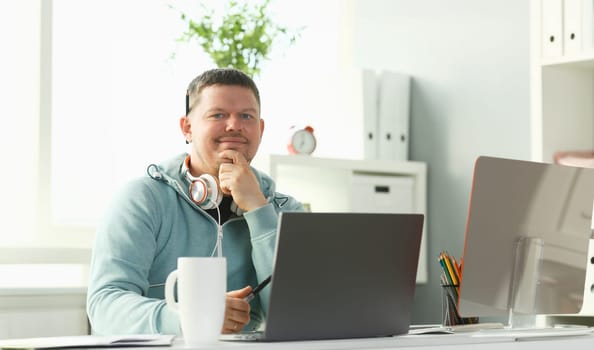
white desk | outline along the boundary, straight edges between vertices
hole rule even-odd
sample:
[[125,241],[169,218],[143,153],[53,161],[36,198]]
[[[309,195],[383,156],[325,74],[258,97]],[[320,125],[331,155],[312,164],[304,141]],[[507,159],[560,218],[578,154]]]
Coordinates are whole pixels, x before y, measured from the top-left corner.
[[[453,335],[420,335],[385,338],[352,339],[336,340],[262,343],[264,342],[236,342],[224,341],[214,346],[195,349],[259,349],[304,350],[383,349],[403,349],[426,350],[432,349],[449,350],[471,349],[486,350],[523,350],[532,349],[536,350],[583,349],[594,349],[594,335],[587,335],[568,337],[560,337],[541,339],[522,340],[518,341],[508,338],[483,338],[480,343],[466,334],[455,334]],[[183,345],[183,340],[175,340],[173,347],[155,348],[149,350],[178,349],[191,349]]]
[[[386,349],[413,349],[417,350],[436,349],[454,350],[463,349],[496,350],[494,349],[519,350],[536,349],[541,350],[556,349],[594,349],[594,335],[589,328],[588,334],[559,337],[535,338],[518,340],[510,337],[474,337],[472,333],[421,335],[409,335],[393,337],[356,339],[287,342],[254,342],[222,341],[212,346],[194,348],[185,346],[182,338],[174,339],[172,346],[128,347],[126,349],[160,350],[197,349],[213,350],[220,349],[228,349],[247,350],[252,349],[315,350]],[[19,340],[19,345],[12,344],[13,348],[27,344],[46,344],[47,340],[40,342],[38,337],[37,342]],[[83,340],[78,340],[74,343],[89,343],[84,336]],[[67,343],[73,345],[72,341],[68,342],[62,341],[57,344]],[[56,346],[56,341],[51,341],[52,346]],[[10,346],[5,341],[4,346]]]

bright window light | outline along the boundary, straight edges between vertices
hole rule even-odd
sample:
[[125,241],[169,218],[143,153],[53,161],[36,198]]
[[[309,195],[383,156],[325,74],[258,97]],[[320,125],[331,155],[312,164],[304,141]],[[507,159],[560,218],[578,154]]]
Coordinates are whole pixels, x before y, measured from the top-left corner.
[[[151,163],[158,163],[187,149],[178,125],[178,119],[184,112],[184,96],[187,85],[196,75],[214,66],[197,45],[175,42],[186,28],[176,11],[167,6],[173,3],[177,8],[190,9],[197,1],[115,0],[88,1],[74,0],[54,0],[53,5],[51,147],[51,222],[57,225],[73,225],[94,227],[117,188],[133,177],[144,176],[146,167]],[[339,49],[341,1],[289,0],[272,0],[270,7],[277,21],[292,28],[305,27],[296,45],[274,50],[272,59],[264,65],[262,75],[255,80],[261,88],[263,114],[266,125],[263,142],[254,165],[267,170],[269,153],[284,153],[288,128],[295,123],[311,123],[316,107],[306,104],[298,91],[321,95],[324,91],[314,91],[319,85],[315,80],[316,72],[339,65]]]
[[35,221],[37,214],[37,186],[38,170],[37,163],[39,104],[39,78],[40,6],[38,1],[0,1],[0,40],[3,52],[0,67],[0,95],[2,99],[0,106],[0,159],[2,166],[0,174],[0,221],[2,225],[0,232],[0,245],[26,244],[31,241],[36,228]]

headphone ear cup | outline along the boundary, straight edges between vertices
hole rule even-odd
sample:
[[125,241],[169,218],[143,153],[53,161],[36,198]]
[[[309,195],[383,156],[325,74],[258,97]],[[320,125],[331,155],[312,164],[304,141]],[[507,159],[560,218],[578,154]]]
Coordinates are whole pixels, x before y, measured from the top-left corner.
[[219,206],[222,200],[222,193],[219,189],[216,179],[211,175],[207,174],[203,174],[190,184],[190,196],[193,201],[203,209],[213,209],[218,206]]
[[206,184],[202,179],[198,179],[196,180],[191,182],[189,191],[190,193],[190,197],[192,201],[199,205],[203,204],[206,200],[208,192],[208,189],[206,188]]

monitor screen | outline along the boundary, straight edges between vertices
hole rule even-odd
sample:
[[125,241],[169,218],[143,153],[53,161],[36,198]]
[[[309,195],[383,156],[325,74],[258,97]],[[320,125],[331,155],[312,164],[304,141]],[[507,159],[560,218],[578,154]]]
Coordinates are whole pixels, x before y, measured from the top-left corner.
[[536,314],[552,314],[579,313],[583,298],[588,241],[591,235],[592,205],[594,198],[594,169],[480,156],[476,161],[471,192],[463,258],[462,279],[460,287],[459,311],[462,316],[497,316],[507,314],[511,307],[518,313]]

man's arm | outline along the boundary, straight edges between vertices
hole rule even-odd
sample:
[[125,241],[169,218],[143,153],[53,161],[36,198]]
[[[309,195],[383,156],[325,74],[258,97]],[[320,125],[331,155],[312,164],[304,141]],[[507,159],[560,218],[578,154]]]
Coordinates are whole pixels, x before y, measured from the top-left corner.
[[[274,257],[276,244],[279,211],[303,211],[303,205],[293,198],[288,196],[276,197],[280,194],[276,194],[268,204],[255,210],[245,213],[244,216],[248,225],[251,237],[252,247],[252,258],[257,275],[258,281],[262,281],[272,274],[273,270],[272,262],[274,261]],[[264,288],[260,293],[262,305],[265,311],[267,311],[269,298],[270,288]],[[277,203],[283,203],[282,207]]]
[[133,182],[117,195],[107,212],[104,220],[98,229],[93,250],[87,300],[87,310],[93,331],[99,334],[133,334],[148,333],[179,334],[179,320],[177,315],[165,305],[165,301],[146,297],[149,287],[148,276],[157,248],[156,235],[159,225],[159,221],[163,214],[155,203],[159,202],[151,193],[148,186],[141,182]]
[[[235,203],[242,209],[246,211],[244,214],[250,233],[252,245],[252,258],[258,281],[262,281],[272,274],[272,264],[274,257],[278,220],[278,212],[283,211],[303,211],[303,206],[292,197],[286,196],[279,198],[274,197],[268,202],[261,190],[260,184],[248,162],[241,153],[233,150],[225,150],[218,155],[231,161],[220,165],[219,172],[219,179],[221,188],[224,193],[232,195]],[[268,308],[269,288],[262,291],[260,299],[265,312]]]

